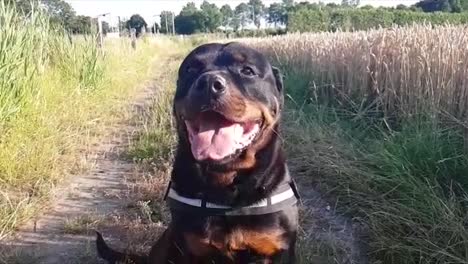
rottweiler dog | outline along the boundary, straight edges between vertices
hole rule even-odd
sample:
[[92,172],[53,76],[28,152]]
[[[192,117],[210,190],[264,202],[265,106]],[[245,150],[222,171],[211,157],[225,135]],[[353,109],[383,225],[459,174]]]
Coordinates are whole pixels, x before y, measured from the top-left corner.
[[297,190],[288,172],[279,129],[279,123],[284,102],[282,77],[280,71],[271,65],[264,55],[253,49],[237,42],[231,42],[226,44],[212,43],[199,46],[186,57],[179,68],[176,93],[174,98],[173,111],[176,122],[178,141],[167,198],[171,212],[171,223],[153,247],[149,255],[144,257],[117,252],[107,246],[99,233],[97,241],[98,252],[101,257],[111,263],[193,264],[198,263],[220,264],[239,263],[294,263],[296,236],[298,223]]

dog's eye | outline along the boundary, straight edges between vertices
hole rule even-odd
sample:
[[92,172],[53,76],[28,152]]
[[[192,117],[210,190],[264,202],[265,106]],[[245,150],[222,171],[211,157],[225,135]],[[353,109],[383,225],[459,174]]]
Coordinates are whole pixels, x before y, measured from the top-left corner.
[[244,66],[241,70],[240,72],[244,75],[248,76],[252,76],[256,75],[255,71],[250,67],[248,66]]

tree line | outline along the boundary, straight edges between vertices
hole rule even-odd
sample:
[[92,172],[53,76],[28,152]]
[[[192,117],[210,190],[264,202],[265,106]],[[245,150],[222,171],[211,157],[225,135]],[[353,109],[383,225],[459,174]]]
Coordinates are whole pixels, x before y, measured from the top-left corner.
[[[14,4],[19,12],[25,15],[25,16],[29,15],[33,8],[34,7],[41,7],[49,16],[50,22],[53,24],[57,24],[61,25],[71,33],[80,34],[86,34],[91,32],[93,20],[91,17],[87,16],[77,15],[76,13],[70,4],[62,0],[38,0],[34,1],[28,0],[0,0],[5,4],[10,5]],[[107,29],[108,25],[104,23],[104,28]]]
[[[453,23],[467,23],[465,18],[468,10],[468,0],[423,0],[411,6],[400,5],[393,8],[377,8],[370,6],[358,7],[361,0],[342,0],[341,4],[330,3],[326,5],[322,3],[298,2],[291,0],[284,0],[267,6],[260,0],[250,0],[233,7],[226,5],[219,7],[208,1],[204,1],[199,8],[192,2],[187,3],[177,15],[169,11],[160,12],[160,24],[155,23],[149,26],[141,15],[136,14],[120,24],[118,28],[125,29],[135,28],[138,35],[144,28],[154,32],[171,33],[174,27],[177,34],[211,33],[221,31],[244,32],[249,25],[259,30],[263,21],[268,23],[275,29],[283,28],[282,31],[306,31],[367,29],[371,27],[426,21],[437,23],[445,21]],[[86,16],[77,15],[70,4],[62,0],[36,0],[35,4],[40,4],[49,15],[52,22],[60,24],[71,33],[78,34],[85,34],[91,32],[92,27],[96,24],[96,19]],[[27,15],[31,9],[31,0],[0,0],[7,3],[16,3],[17,9]],[[104,33],[109,29],[109,25],[103,22]]]
[[468,23],[468,0],[423,0],[411,6],[400,5],[389,8],[368,6],[360,6],[360,0],[344,0],[339,4],[332,3],[326,4],[321,3],[299,2],[292,0],[286,0],[266,6],[259,0],[251,0],[241,3],[233,8],[229,5],[219,7],[205,0],[199,8],[191,2],[185,5],[179,14],[174,16],[173,12],[167,11],[161,12],[161,25],[150,25],[154,31],[158,30],[162,33],[171,33],[173,20],[174,22],[175,33],[180,34],[209,33],[223,31],[244,32],[248,25],[253,25],[259,30],[262,21],[268,22],[275,29],[269,32],[277,35],[279,30],[283,32],[306,31],[364,30],[375,27],[387,27],[395,24],[400,25],[425,22],[436,24],[448,22],[453,24]]
[[288,13],[287,29],[291,32],[305,32],[334,31],[341,30],[345,31],[366,30],[381,27],[390,27],[393,25],[398,25],[403,26],[415,23],[430,23],[434,25],[447,23],[454,24],[468,24],[468,0],[425,0],[419,2],[412,6],[399,5],[395,7],[387,8],[382,7],[376,8],[372,6],[362,6],[358,8],[354,6],[347,6],[332,4],[327,5],[304,3],[297,5],[294,11]]

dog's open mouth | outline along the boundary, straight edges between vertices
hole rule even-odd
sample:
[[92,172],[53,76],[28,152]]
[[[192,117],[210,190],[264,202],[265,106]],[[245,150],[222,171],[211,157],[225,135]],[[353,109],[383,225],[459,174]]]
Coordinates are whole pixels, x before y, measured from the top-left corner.
[[259,121],[239,122],[235,122],[228,119],[219,113],[213,111],[201,112],[195,119],[185,121],[187,128],[192,152],[195,159],[200,161],[207,160],[219,161],[238,153],[243,150],[251,144],[259,132],[261,123]]

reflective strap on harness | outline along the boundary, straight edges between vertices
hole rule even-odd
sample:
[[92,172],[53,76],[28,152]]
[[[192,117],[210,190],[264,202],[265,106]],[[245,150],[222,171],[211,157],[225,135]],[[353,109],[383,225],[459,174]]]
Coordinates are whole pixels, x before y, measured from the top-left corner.
[[[168,194],[168,198],[172,199],[177,201],[191,206],[207,208],[212,209],[233,209],[233,207],[211,203],[207,202],[205,206],[202,206],[202,199],[197,199],[187,198],[180,195],[173,189],[171,188]],[[295,196],[294,191],[290,188],[285,191],[274,195],[270,197],[263,199],[251,205],[246,206],[243,208],[251,208],[264,207],[277,204]]]
[[167,200],[169,206],[171,210],[189,212],[206,215],[259,215],[277,212],[281,211],[296,205],[299,200],[300,202],[300,196],[295,183],[289,176],[289,171],[286,166],[286,179],[289,179],[289,182],[284,182],[278,186],[272,195],[253,204],[241,207],[233,207],[225,205],[214,204],[202,199],[191,198],[185,197],[177,193],[177,191],[171,187],[171,181],[169,184],[163,200]]
[[290,187],[290,184],[284,184],[281,192],[277,192],[271,196],[248,206],[238,207],[234,207],[206,202],[206,203],[201,199],[188,198],[180,195],[173,189],[169,187],[167,198],[168,203],[171,210],[190,212],[209,215],[259,215],[277,212],[297,204],[298,198],[294,189]]

